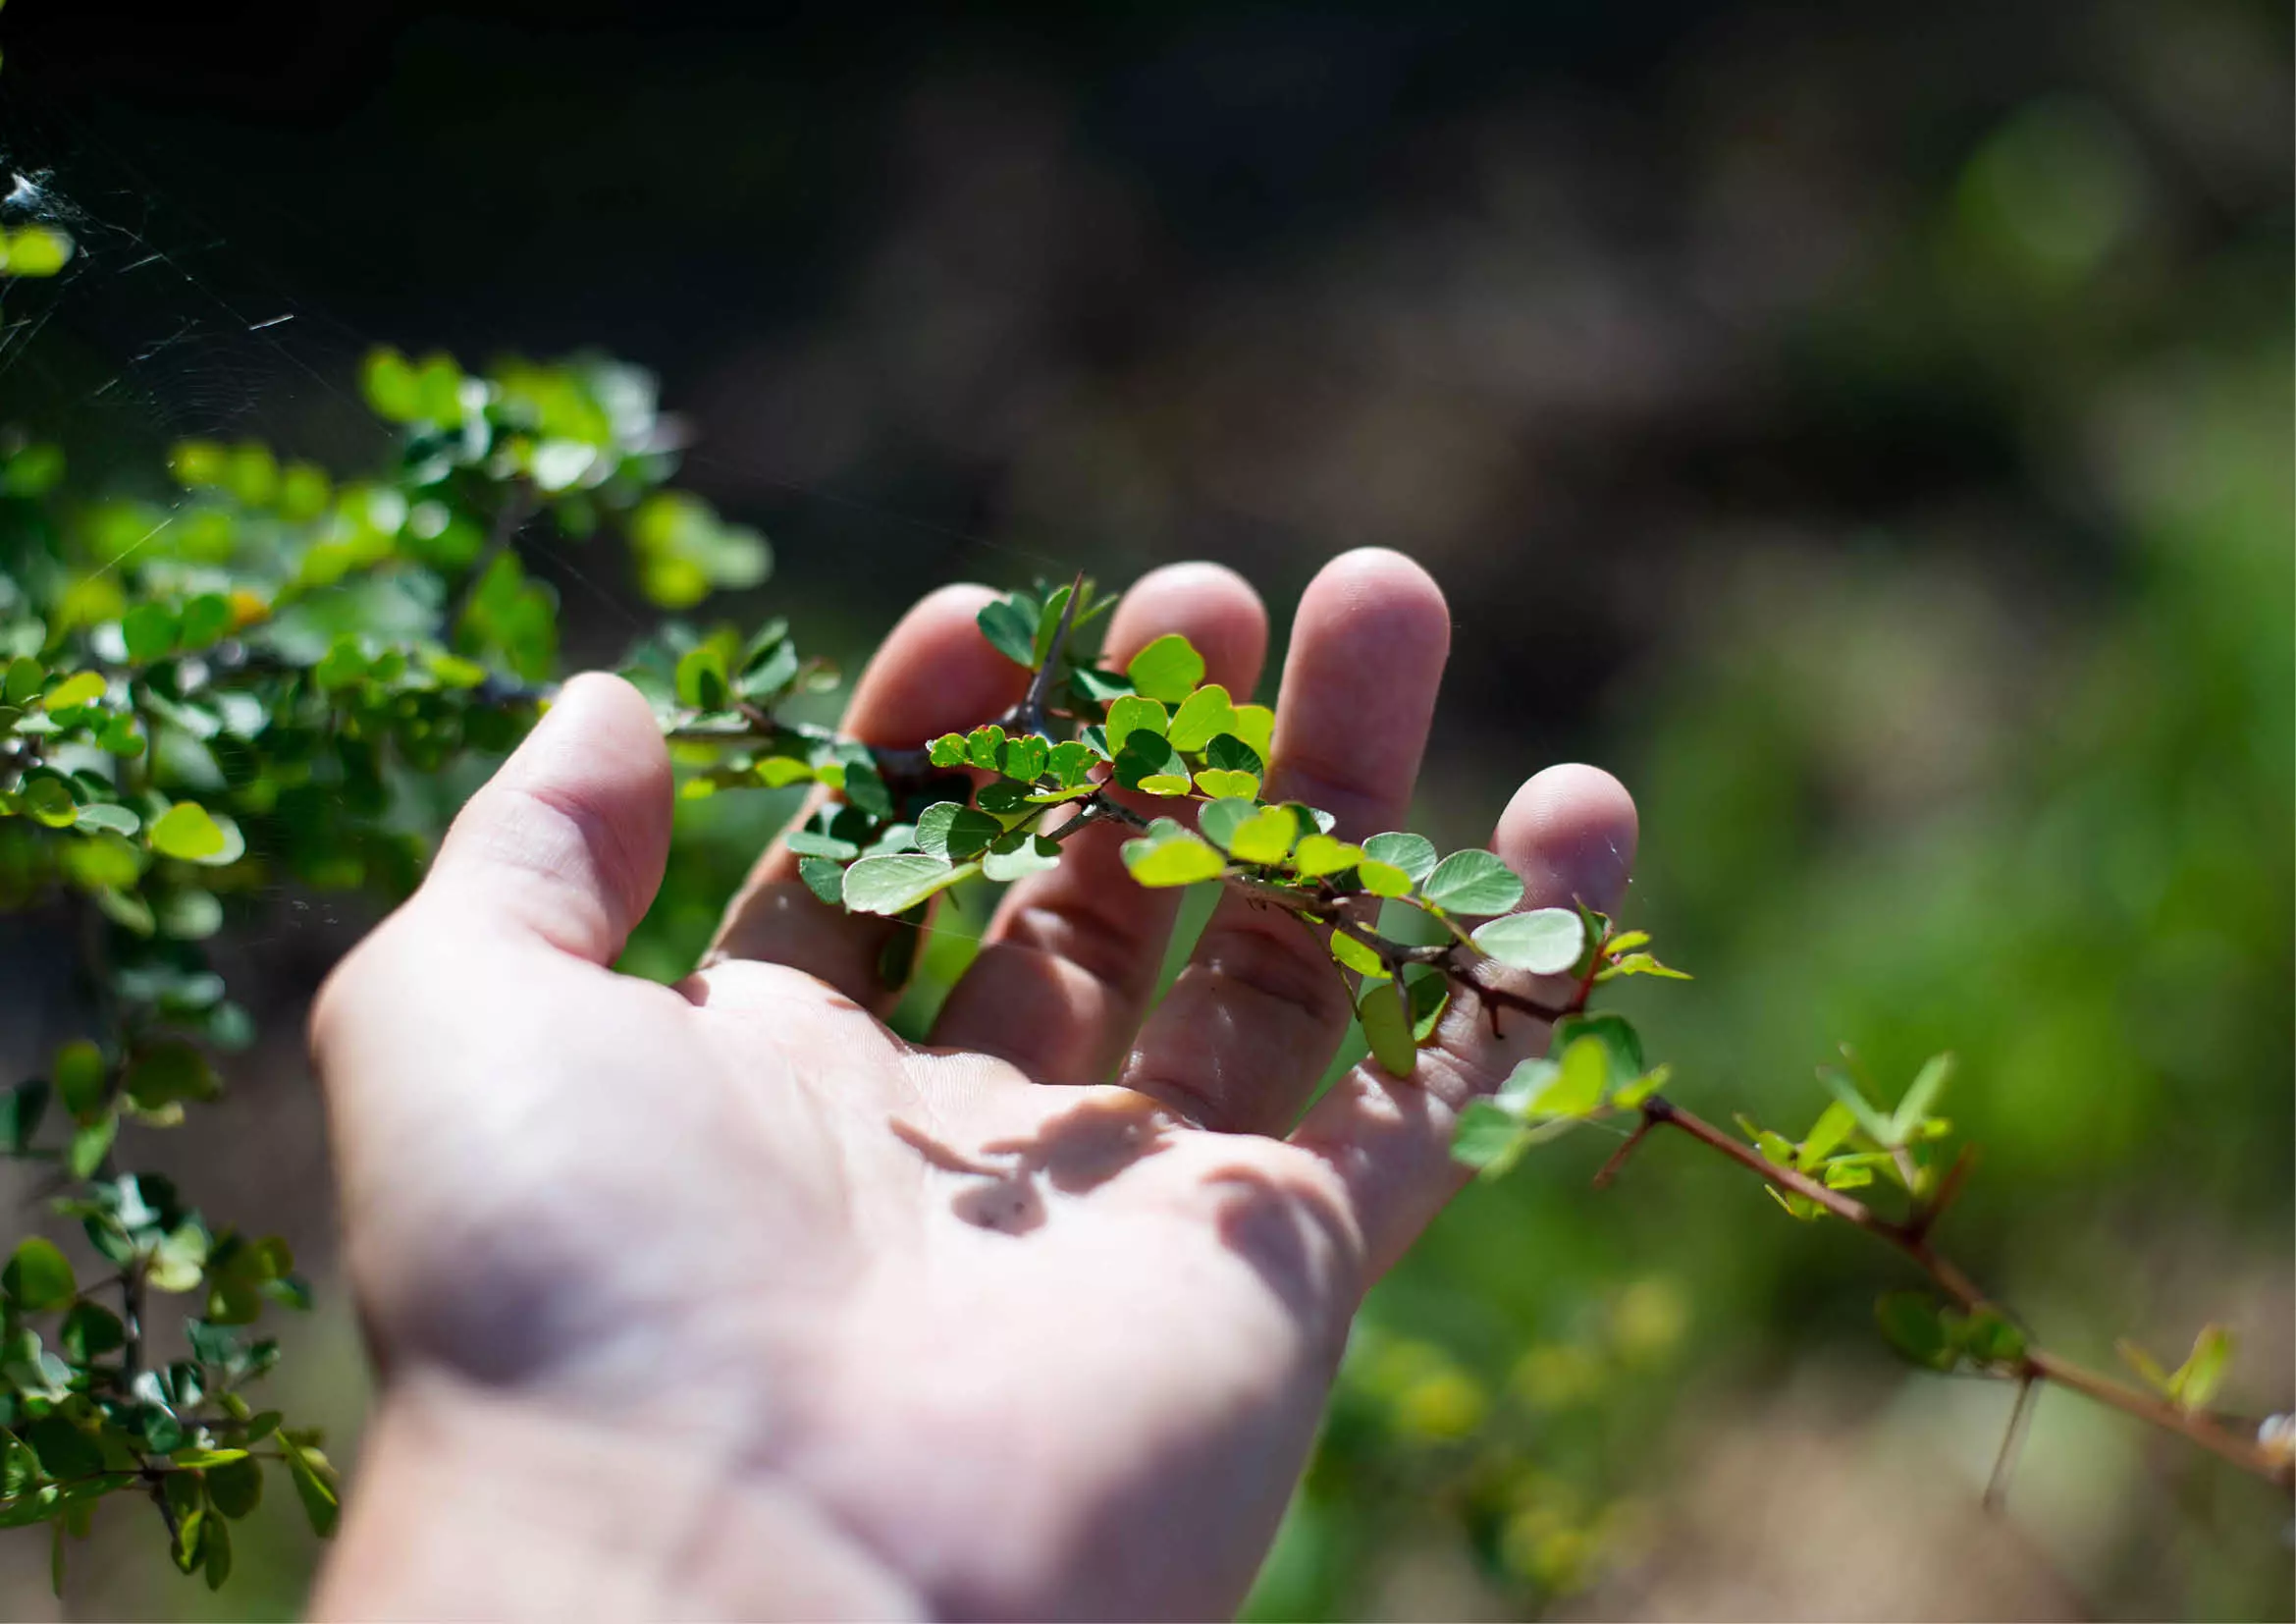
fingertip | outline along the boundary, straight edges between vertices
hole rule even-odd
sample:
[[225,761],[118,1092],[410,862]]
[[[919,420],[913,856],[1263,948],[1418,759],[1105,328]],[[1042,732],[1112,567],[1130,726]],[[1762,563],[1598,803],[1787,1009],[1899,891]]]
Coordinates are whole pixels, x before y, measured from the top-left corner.
[[1452,619],[1442,588],[1420,564],[1400,552],[1380,547],[1362,547],[1336,556],[1319,570],[1302,597],[1301,620],[1349,621],[1353,633],[1377,645],[1366,653],[1411,652],[1433,656],[1437,666],[1448,653]]
[[1602,769],[1582,764],[1562,764],[1540,771],[1521,786],[1500,818],[1494,847],[1523,879],[1531,900],[1538,905],[1561,905],[1576,900],[1603,911],[1614,911],[1625,896],[1638,839],[1638,817],[1632,797],[1620,781]]
[[671,767],[659,723],[643,694],[619,677],[588,672],[569,678],[526,739],[457,816],[432,866],[426,893],[478,898],[563,948],[602,963],[610,961],[652,901],[666,865],[673,810]]
[[859,739],[881,745],[910,745],[940,731],[975,727],[1001,714],[1025,691],[1029,674],[990,645],[977,623],[980,610],[999,595],[984,585],[966,582],[944,585],[926,595],[898,621],[857,680],[845,719],[845,730]]
[[1268,618],[1263,602],[1252,584],[1233,569],[1202,560],[1158,567],[1141,577],[1123,595],[1105,637],[1108,662],[1119,665],[1158,636],[1177,631],[1186,636],[1205,660],[1207,677],[1246,698],[1257,679],[1268,642]]

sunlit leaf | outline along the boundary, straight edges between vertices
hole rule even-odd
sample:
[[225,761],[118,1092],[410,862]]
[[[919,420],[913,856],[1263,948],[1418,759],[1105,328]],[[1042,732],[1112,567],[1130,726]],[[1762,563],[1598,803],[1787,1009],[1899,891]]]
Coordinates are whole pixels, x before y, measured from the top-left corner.
[[1357,864],[1358,879],[1366,892],[1385,897],[1402,897],[1411,893],[1413,883],[1409,875],[1400,868],[1367,856]]
[[1268,806],[1261,808],[1251,818],[1236,826],[1227,841],[1229,852],[1239,860],[1265,865],[1279,863],[1289,852],[1298,833],[1297,816],[1286,806]]
[[1544,908],[1522,913],[1509,914],[1490,920],[1470,934],[1476,947],[1509,967],[1543,975],[1564,973],[1576,963],[1585,946],[1583,924],[1575,910],[1564,908]]
[[1392,832],[1372,836],[1362,843],[1366,856],[1403,872],[1414,884],[1424,879],[1437,867],[1437,852],[1432,842],[1419,835],[1402,832]]
[[1333,930],[1329,938],[1329,949],[1332,957],[1343,966],[1371,979],[1388,979],[1392,973],[1376,951],[1368,946],[1341,931]]
[[1453,914],[1500,914],[1517,907],[1523,895],[1522,883],[1503,861],[1488,850],[1470,849],[1454,853],[1437,864],[1420,885],[1420,893],[1428,902]]
[[1315,832],[1303,838],[1290,854],[1291,865],[1304,877],[1316,878],[1343,872],[1356,866],[1363,854],[1361,847],[1337,840],[1327,835]]
[[952,864],[949,860],[921,853],[910,853],[861,858],[844,871],[843,901],[854,912],[882,915],[899,914],[981,869],[978,863]]
[[228,843],[223,829],[205,808],[194,802],[185,801],[172,806],[151,825],[147,837],[153,849],[166,856],[196,862],[214,859],[225,851]]
[[1202,658],[1185,636],[1175,633],[1159,636],[1135,655],[1125,670],[1138,693],[1175,706],[1185,700],[1202,679],[1206,669]]
[[1233,724],[1233,710],[1227,690],[1218,684],[1208,684],[1188,695],[1173,713],[1166,734],[1174,748],[1191,753],[1203,751],[1215,736],[1228,732]]
[[1185,885],[1215,878],[1225,870],[1225,859],[1217,849],[1194,834],[1175,829],[1167,833],[1127,841],[1122,848],[1123,859],[1134,880],[1145,887],[1164,887]]

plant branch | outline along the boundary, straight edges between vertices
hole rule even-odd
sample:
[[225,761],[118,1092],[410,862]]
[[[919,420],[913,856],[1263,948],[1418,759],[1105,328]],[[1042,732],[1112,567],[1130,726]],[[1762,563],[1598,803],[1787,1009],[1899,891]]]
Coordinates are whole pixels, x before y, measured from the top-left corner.
[[1012,725],[1025,733],[1049,738],[1045,706],[1056,677],[1059,660],[1072,627],[1085,586],[1085,574],[1080,570],[1074,579],[1060,619],[1024,698],[1009,715]]
[[[1800,1196],[1897,1250],[1966,1310],[1986,1309],[2008,1318],[1962,1270],[1936,1252],[1927,1239],[1927,1219],[1896,1221],[1793,1168],[1773,1163],[1705,1120],[1655,1094],[1640,1105],[1643,1129],[1669,1125],[1741,1165],[1777,1189]],[[2254,1474],[2286,1489],[2296,1489],[2296,1463],[2224,1427],[2208,1415],[2184,1408],[2034,1347],[2017,1360],[2007,1373],[2019,1381],[2051,1381],[2186,1438]],[[1608,1180],[1642,1135],[1638,1130],[1597,1177]]]

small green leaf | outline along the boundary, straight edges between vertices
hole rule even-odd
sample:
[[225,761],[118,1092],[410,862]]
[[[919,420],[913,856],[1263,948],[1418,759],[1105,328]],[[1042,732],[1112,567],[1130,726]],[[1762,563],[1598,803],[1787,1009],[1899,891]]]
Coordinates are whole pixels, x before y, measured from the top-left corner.
[[1165,887],[1191,884],[1216,877],[1226,869],[1222,854],[1209,843],[1195,835],[1175,829],[1169,833],[1126,841],[1121,854],[1135,882],[1148,887]]
[[811,892],[823,901],[833,906],[843,906],[844,867],[835,860],[826,857],[808,856],[799,859],[799,877]]
[[733,698],[728,677],[726,651],[720,643],[713,641],[696,646],[679,659],[675,674],[676,693],[681,704],[707,712],[726,710]]
[[1476,948],[1511,967],[1542,975],[1561,974],[1577,962],[1584,947],[1584,927],[1577,913],[1572,909],[1551,907],[1494,918],[1470,933]]
[[1499,1177],[1516,1164],[1534,1140],[1525,1125],[1489,1100],[1470,1100],[1463,1110],[1455,1129],[1452,1150],[1453,1160],[1475,1169],[1486,1178]]
[[93,1476],[105,1467],[103,1452],[94,1439],[63,1415],[52,1413],[22,1428],[22,1435],[35,1453],[42,1469],[50,1478],[73,1479]]
[[1365,891],[1380,896],[1400,898],[1409,895],[1413,886],[1412,878],[1403,869],[1367,856],[1357,864],[1357,876]]
[[979,855],[1005,831],[1001,822],[982,811],[953,802],[938,802],[927,807],[919,816],[916,832],[918,850],[928,855],[959,862]]
[[1446,912],[1465,914],[1502,914],[1518,906],[1523,895],[1522,883],[1503,861],[1488,850],[1470,849],[1454,853],[1435,866],[1420,885],[1421,896]]
[[71,1264],[53,1243],[36,1235],[20,1242],[5,1269],[0,1271],[0,1288],[15,1307],[25,1312],[39,1312],[68,1306],[77,1294],[77,1282]]
[[1413,1024],[1407,992],[1392,980],[1369,983],[1362,992],[1357,1004],[1357,1014],[1373,1056],[1383,1070],[1400,1079],[1408,1079],[1415,1072],[1417,1051],[1413,1036]]
[[0,703],[14,708],[28,708],[39,693],[45,678],[45,670],[38,661],[27,655],[18,654],[12,658],[0,679]]
[[317,1453],[293,1444],[284,1444],[287,1461],[293,1482],[313,1532],[322,1538],[333,1538],[340,1516],[340,1501],[332,1470]]
[[1233,709],[1227,690],[1218,684],[1208,684],[1188,695],[1171,717],[1167,735],[1174,748],[1191,753],[1203,751],[1214,738],[1227,732],[1232,723]]
[[1052,643],[1067,610],[1074,590],[1072,585],[1063,584],[1048,595],[1041,611],[1034,635],[1031,657],[1027,664],[1033,667],[1041,667],[1050,655]]
[[1555,1073],[1525,1107],[1530,1116],[1576,1119],[1590,1114],[1600,1108],[1611,1076],[1608,1048],[1596,1037],[1580,1037],[1564,1048]]
[[898,914],[979,871],[979,863],[951,864],[947,859],[915,853],[861,858],[844,871],[843,899],[847,908],[854,912],[884,915]]
[[1334,929],[1329,938],[1329,950],[1333,958],[1343,966],[1372,980],[1388,979],[1392,973],[1374,949],[1343,932]]
[[1694,979],[1690,974],[1663,964],[1652,954],[1645,952],[1627,953],[1607,963],[1595,978],[1599,983],[1625,976],[1647,976],[1685,981]]
[[2221,1325],[2210,1324],[2200,1331],[2186,1360],[2168,1379],[2169,1396],[2188,1411],[2206,1408],[2219,1387],[2232,1352],[2232,1334]]
[[227,849],[227,839],[223,830],[205,808],[194,802],[185,801],[172,806],[150,826],[147,838],[153,849],[167,856],[195,862],[213,859]]
[[951,732],[933,739],[929,747],[929,758],[933,766],[946,768],[964,767],[970,763],[966,736]]
[[[1229,731],[1241,743],[1254,752],[1259,762],[1264,763],[1270,752],[1274,717],[1271,708],[1255,704],[1235,706]],[[1262,768],[1255,767],[1249,770],[1260,772]]]
[[93,703],[104,696],[107,686],[106,678],[97,672],[81,672],[68,677],[46,695],[43,702],[45,709],[52,713],[71,709]]
[[1089,773],[1096,758],[1093,749],[1078,740],[1067,740],[1053,745],[1046,766],[1063,788],[1072,788],[1089,784]]
[[1826,1107],[1797,1151],[1794,1164],[1806,1172],[1817,1166],[1848,1141],[1856,1126],[1856,1116],[1838,1099]]
[[[262,1476],[259,1462],[240,1451],[242,1459],[212,1467],[206,1471],[205,1485],[209,1499],[217,1511],[227,1518],[241,1519],[252,1513],[261,1501]],[[257,1435],[250,1427],[248,1435],[251,1440]]]
[[1255,803],[1245,797],[1220,797],[1205,803],[1198,809],[1198,830],[1207,839],[1224,849],[1228,847],[1237,830],[1255,816],[1258,809]]
[[90,1120],[104,1110],[109,1099],[109,1068],[98,1046],[83,1039],[60,1045],[51,1062],[50,1073],[61,1105],[79,1121]]
[[1020,666],[1034,669],[1036,662],[1035,649],[1038,616],[1026,611],[1012,598],[997,599],[984,607],[977,616],[977,623],[990,644],[1000,653]]
[[75,819],[76,827],[84,832],[107,832],[126,837],[134,835],[141,825],[138,816],[127,807],[116,803],[98,801],[79,808]]
[[69,784],[60,776],[43,770],[36,770],[25,777],[20,793],[24,809],[37,822],[47,827],[60,829],[74,826],[79,816],[80,809]]
[[1613,1088],[1611,1098],[1614,1105],[1622,1109],[1634,1109],[1664,1088],[1671,1079],[1671,1065],[1661,1064],[1639,1077]]
[[1289,852],[1298,834],[1298,819],[1288,806],[1263,806],[1251,818],[1238,825],[1231,834],[1227,845],[1232,855],[1241,861],[1265,865],[1279,863]]
[[204,1584],[210,1592],[219,1592],[228,1581],[232,1570],[232,1549],[229,1524],[220,1516],[206,1518],[203,1536],[200,1544],[200,1558],[204,1571]]
[[1451,997],[1448,978],[1438,970],[1422,966],[1419,972],[1410,977],[1406,983],[1411,1004],[1414,1041],[1421,1047],[1431,1042]]
[[1116,697],[1133,691],[1130,679],[1120,674],[1090,666],[1080,666],[1071,673],[1070,679],[1073,687],[1085,698],[1096,703],[1105,703]]
[[1111,703],[1104,729],[1108,747],[1112,755],[1121,753],[1134,732],[1145,731],[1160,737],[1166,735],[1169,724],[1164,705],[1153,699],[1126,694]]
[[1250,800],[1255,797],[1261,785],[1259,778],[1251,772],[1206,768],[1195,774],[1195,784],[1201,792],[1211,797]]
[[1208,770],[1241,773],[1262,779],[1265,773],[1264,754],[1230,732],[1220,732],[1203,747],[1202,756]]
[[118,1117],[108,1112],[95,1120],[79,1126],[74,1133],[67,1149],[67,1164],[77,1178],[91,1177],[110,1149],[117,1131]]
[[[1135,730],[1115,758],[1114,777],[1120,785],[1161,794],[1185,793],[1192,783],[1183,759],[1162,736],[1144,730]],[[1153,786],[1147,782],[1152,779],[1170,781]]]
[[1884,1335],[1900,1355],[1918,1366],[1941,1371],[1950,1370],[1958,1360],[1954,1338],[1938,1304],[1923,1293],[1910,1291],[1886,1294],[1876,1304],[1877,1322]]
[[1290,856],[1291,866],[1305,878],[1317,878],[1344,872],[1356,866],[1363,856],[1362,848],[1350,843],[1340,841],[1325,834],[1311,833],[1303,838]]
[[1437,867],[1437,852],[1432,842],[1419,835],[1401,832],[1392,832],[1373,836],[1362,842],[1366,856],[1404,872],[1415,884],[1424,879]]
[[839,861],[848,861],[860,855],[860,847],[852,841],[838,839],[813,830],[798,829],[786,832],[782,838],[783,845],[794,855],[824,857]]
[[190,1469],[202,1469],[227,1465],[249,1458],[247,1450],[237,1448],[215,1448],[196,1446],[186,1446],[173,1451],[170,1456],[175,1465]]
[[1026,735],[1008,739],[1001,752],[999,766],[1004,775],[1013,780],[1033,783],[1045,772],[1051,748],[1045,739]]
[[971,765],[984,771],[993,772],[998,770],[1006,737],[1003,727],[992,724],[972,731],[966,739],[968,759]]
[[1950,1077],[1954,1063],[1951,1054],[1940,1054],[1926,1062],[1900,1101],[1891,1120],[1889,1135],[1884,1142],[1893,1145],[1903,1145],[1911,1140]]
[[165,605],[147,602],[135,606],[123,617],[121,629],[130,662],[135,665],[146,665],[163,658],[175,649],[182,629],[177,615]]
[[1646,1068],[1643,1047],[1634,1026],[1621,1014],[1606,1012],[1566,1016],[1555,1025],[1550,1052],[1557,1055],[1583,1037],[1599,1039],[1606,1052],[1609,1075],[1618,1082],[1641,1076]]
[[125,1328],[120,1319],[102,1306],[90,1301],[80,1301],[74,1304],[64,1317],[58,1331],[59,1342],[75,1363],[83,1365],[125,1346]]
[[125,1079],[125,1093],[140,1109],[154,1111],[174,1102],[213,1100],[220,1092],[220,1081],[204,1055],[191,1045],[178,1040],[162,1040],[140,1050],[130,1062]]
[[1976,1362],[2001,1365],[2015,1365],[2025,1358],[2028,1344],[2024,1331],[1991,1307],[1980,1307],[1959,1326],[1957,1338],[1961,1351]]
[[1125,669],[1138,693],[1175,705],[1187,699],[1205,675],[1204,661],[1184,636],[1173,632],[1157,638],[1134,656]]

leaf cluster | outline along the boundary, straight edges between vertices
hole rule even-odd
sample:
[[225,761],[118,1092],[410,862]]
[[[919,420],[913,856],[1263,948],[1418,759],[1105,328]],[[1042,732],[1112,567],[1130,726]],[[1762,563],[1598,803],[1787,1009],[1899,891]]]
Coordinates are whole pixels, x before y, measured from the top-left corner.
[[[0,1340],[0,1518],[80,1534],[97,1499],[121,1491],[151,1498],[179,1564],[219,1584],[231,1566],[229,1523],[254,1506],[256,1455],[286,1470],[315,1526],[333,1528],[336,1485],[316,1438],[240,1397],[278,1359],[278,1343],[238,1329],[310,1299],[285,1241],[211,1224],[159,1174],[121,1170],[140,1132],[171,1127],[225,1086],[220,1060],[253,1041],[253,1023],[207,953],[212,940],[282,886],[404,893],[417,877],[444,805],[425,784],[469,757],[507,750],[551,698],[559,646],[556,594],[527,569],[521,549],[543,533],[565,545],[613,535],[641,594],[667,610],[764,580],[772,561],[765,540],[670,485],[681,438],[643,372],[590,356],[546,365],[512,357],[485,370],[377,350],[360,380],[391,445],[382,465],[346,477],[254,441],[180,440],[147,486],[79,493],[56,445],[0,432],[0,909],[61,908],[80,917],[84,968],[96,984],[95,1028],[0,1095],[0,1152],[49,1170],[54,1215],[76,1222],[109,1275],[84,1285],[53,1242],[27,1238],[10,1261]],[[771,629],[735,648],[691,635],[668,663],[664,687],[710,694],[771,703],[825,678]],[[143,1301],[153,1291],[194,1296],[190,1358],[161,1363],[140,1335]],[[29,227],[0,236],[0,276],[51,275],[71,253],[67,240]]]

